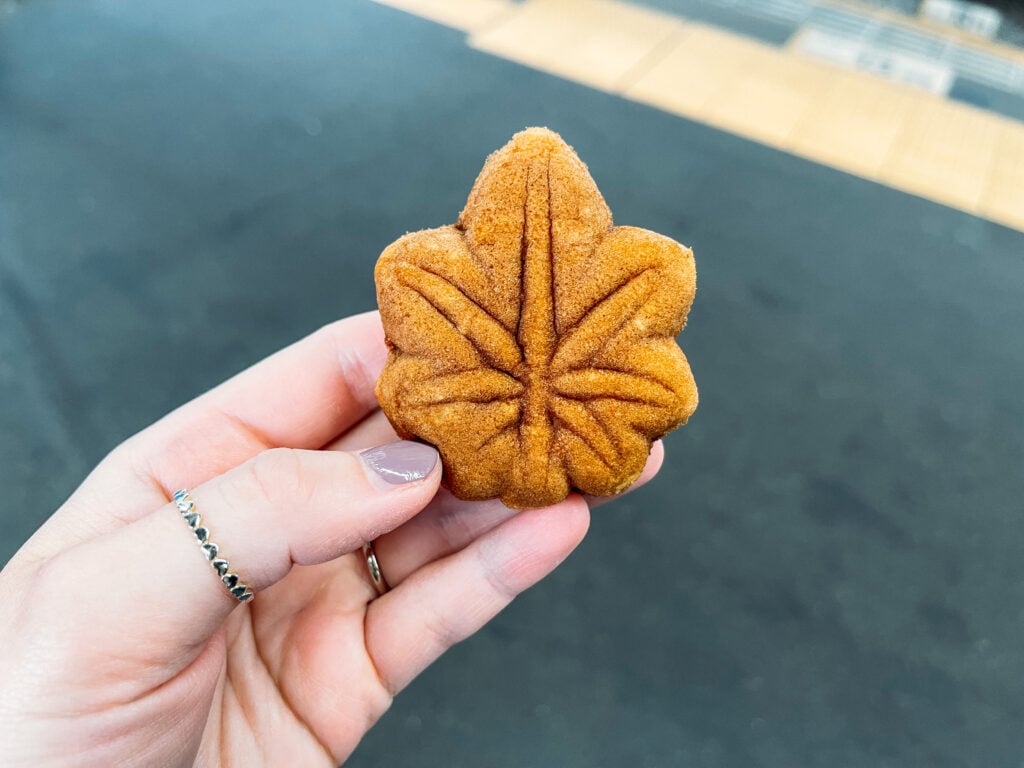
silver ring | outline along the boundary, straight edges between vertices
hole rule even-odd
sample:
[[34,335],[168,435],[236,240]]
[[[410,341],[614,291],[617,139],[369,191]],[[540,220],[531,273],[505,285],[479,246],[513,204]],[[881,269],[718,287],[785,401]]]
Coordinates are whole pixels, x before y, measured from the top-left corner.
[[383,576],[373,546],[373,542],[363,543],[362,551],[366,561],[368,571],[372,582],[379,596],[388,592],[390,588]]
[[253,600],[254,594],[246,584],[242,583],[238,574],[230,571],[228,560],[218,557],[219,548],[210,538],[209,529],[202,525],[201,517],[195,507],[195,503],[187,489],[179,489],[173,495],[173,501],[182,517],[195,535],[201,549],[219,578],[230,594],[240,602],[247,602]]

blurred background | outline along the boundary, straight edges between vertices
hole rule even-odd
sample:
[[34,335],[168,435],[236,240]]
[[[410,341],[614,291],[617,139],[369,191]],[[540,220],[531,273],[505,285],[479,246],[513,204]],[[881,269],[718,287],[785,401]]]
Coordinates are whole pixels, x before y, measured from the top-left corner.
[[412,684],[350,760],[358,767],[928,766],[1021,767],[1024,752],[1024,14],[1011,2],[787,0],[388,0],[224,0],[0,0],[0,563],[4,563],[112,446],[169,410],[272,351],[336,318],[375,307],[371,269],[381,249],[404,232],[453,222],[486,155],[526,125],[557,129],[589,165],[619,223],[648,227],[693,246],[698,264],[698,299],[681,340],[701,390],[701,405],[689,425],[667,438],[668,462],[657,482],[597,513],[588,540],[560,570]]

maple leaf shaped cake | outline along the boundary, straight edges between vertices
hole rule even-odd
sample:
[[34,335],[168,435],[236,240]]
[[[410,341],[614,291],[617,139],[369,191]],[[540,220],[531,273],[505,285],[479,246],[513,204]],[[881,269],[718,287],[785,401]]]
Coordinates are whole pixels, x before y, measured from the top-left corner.
[[686,422],[697,406],[697,391],[687,360],[676,342],[694,297],[696,278],[692,252],[666,237],[643,229],[613,225],[609,209],[582,161],[557,133],[535,127],[516,134],[509,143],[488,158],[455,225],[407,234],[384,250],[376,265],[377,298],[390,355],[375,389],[382,408],[400,437],[421,439],[439,448],[446,485],[461,499],[499,498],[513,508],[543,507],[563,500],[572,489],[595,495],[613,495],[626,489],[641,473],[654,440]]

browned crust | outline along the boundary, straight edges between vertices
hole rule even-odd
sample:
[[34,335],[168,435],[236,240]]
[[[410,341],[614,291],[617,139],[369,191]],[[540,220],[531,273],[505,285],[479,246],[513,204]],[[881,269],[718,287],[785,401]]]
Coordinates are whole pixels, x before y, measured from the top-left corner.
[[686,359],[674,339],[683,327],[695,293],[696,277],[692,252],[669,238],[638,228],[613,226],[610,212],[584,164],[556,133],[538,127],[523,131],[487,159],[456,225],[408,234],[385,249],[376,266],[377,295],[390,355],[376,388],[379,403],[400,436],[432,442],[441,452],[447,486],[462,499],[501,498],[506,505],[519,508],[548,506],[561,500],[573,489],[596,495],[611,495],[625,490],[641,473],[654,440],[686,422],[697,406],[697,390]]

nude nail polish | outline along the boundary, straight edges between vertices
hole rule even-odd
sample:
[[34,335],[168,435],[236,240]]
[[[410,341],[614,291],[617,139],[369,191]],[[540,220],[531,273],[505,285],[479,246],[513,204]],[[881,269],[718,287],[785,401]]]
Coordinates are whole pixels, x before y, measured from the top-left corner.
[[429,475],[438,461],[438,454],[435,448],[426,444],[410,441],[399,441],[386,444],[362,451],[359,455],[364,464],[388,484],[397,485],[418,481]]

